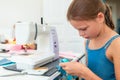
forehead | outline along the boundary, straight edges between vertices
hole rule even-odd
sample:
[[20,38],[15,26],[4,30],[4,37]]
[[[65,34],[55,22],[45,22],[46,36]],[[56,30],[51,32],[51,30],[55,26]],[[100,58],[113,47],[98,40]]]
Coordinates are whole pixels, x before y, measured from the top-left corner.
[[84,20],[80,21],[72,20],[70,22],[72,26],[76,27],[74,28],[81,27],[92,26],[96,24],[97,24],[96,20]]
[[88,25],[88,21],[79,21],[71,20],[70,22],[72,26],[77,27],[75,28],[80,27],[84,27]]

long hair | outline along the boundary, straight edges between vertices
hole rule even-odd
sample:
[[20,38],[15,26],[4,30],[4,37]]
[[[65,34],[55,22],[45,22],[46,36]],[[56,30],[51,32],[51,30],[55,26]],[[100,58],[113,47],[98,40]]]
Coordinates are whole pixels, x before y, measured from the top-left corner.
[[68,21],[73,20],[91,20],[96,18],[99,12],[102,12],[104,14],[105,18],[105,24],[107,25],[112,29],[116,28],[115,27],[113,23],[111,10],[110,10],[109,6],[105,3],[104,3],[100,0],[73,0],[68,9],[67,16]]

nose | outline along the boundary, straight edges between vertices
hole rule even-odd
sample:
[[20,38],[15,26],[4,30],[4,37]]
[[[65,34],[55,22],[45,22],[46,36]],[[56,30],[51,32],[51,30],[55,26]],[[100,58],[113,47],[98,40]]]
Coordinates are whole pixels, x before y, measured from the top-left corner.
[[79,31],[79,35],[81,36],[84,36],[85,34],[85,32],[83,31]]

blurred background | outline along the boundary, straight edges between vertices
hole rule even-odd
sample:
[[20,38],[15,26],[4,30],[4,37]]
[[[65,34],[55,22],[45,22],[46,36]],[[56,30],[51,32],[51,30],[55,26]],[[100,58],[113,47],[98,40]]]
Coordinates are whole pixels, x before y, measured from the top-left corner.
[[[1,41],[5,39],[9,39],[13,38],[12,35],[13,31],[13,27],[15,23],[19,21],[24,22],[34,22],[38,24],[40,24],[41,21],[40,20],[42,16],[44,20],[44,23],[49,25],[51,26],[55,26],[57,30],[59,41],[60,52],[61,51],[67,51],[80,52],[78,53],[84,52],[84,40],[83,38],[79,36],[78,32],[70,25],[66,18],[67,8],[68,10],[69,4],[70,4],[72,0],[0,0],[0,39]],[[112,16],[116,27],[116,31],[120,34],[120,0],[106,0],[106,2],[110,5],[112,12]]]

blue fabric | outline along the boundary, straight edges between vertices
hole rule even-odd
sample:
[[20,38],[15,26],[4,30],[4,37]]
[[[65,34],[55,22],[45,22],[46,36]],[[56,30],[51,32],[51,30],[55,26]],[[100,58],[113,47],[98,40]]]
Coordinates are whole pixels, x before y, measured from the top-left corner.
[[[56,66],[59,72],[61,73],[62,79],[68,80],[72,80],[77,79],[77,76],[73,76],[69,74],[68,75],[64,69],[63,70],[61,66]],[[70,60],[66,58],[62,58],[64,59],[60,59],[60,62],[70,62]]]
[[7,66],[13,64],[15,64],[15,62],[13,62],[5,58],[4,58],[0,60],[0,66]]
[[119,37],[119,35],[115,35],[117,36],[114,36],[102,47],[98,49],[93,50],[88,47],[89,43],[89,40],[87,40],[86,49],[88,56],[88,68],[101,78],[104,80],[116,80],[115,76],[114,65],[106,56],[106,49],[108,48],[112,41],[118,37]]

